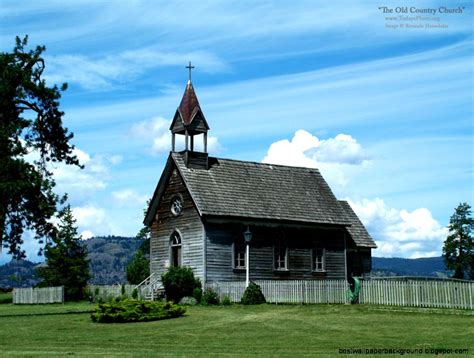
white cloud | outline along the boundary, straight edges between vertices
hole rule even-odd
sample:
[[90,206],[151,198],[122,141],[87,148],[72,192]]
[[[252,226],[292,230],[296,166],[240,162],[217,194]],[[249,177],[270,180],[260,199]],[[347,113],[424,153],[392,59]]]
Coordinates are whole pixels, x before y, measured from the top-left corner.
[[[447,229],[434,219],[430,211],[425,208],[418,208],[412,211],[390,208],[380,197],[373,200],[365,199],[358,201],[347,199],[379,247],[373,253],[377,256],[402,257],[424,257],[440,255],[442,243],[447,235]],[[341,193],[356,175],[371,164],[363,147],[352,136],[345,134],[339,134],[333,138],[322,140],[304,130],[298,130],[291,141],[285,139],[272,144],[262,162],[269,163],[318,168],[337,195]]]
[[165,52],[148,48],[144,48],[131,51],[126,51],[116,54],[94,59],[81,55],[69,55],[47,56],[46,60],[48,67],[45,73],[45,77],[49,83],[54,83],[65,82],[78,84],[87,89],[106,89],[118,84],[126,82],[143,74],[150,69],[168,66],[181,66],[191,59],[200,64],[200,69],[204,72],[219,72],[226,71],[228,68],[221,60],[214,55],[206,51],[174,52]]
[[146,205],[146,201],[150,198],[146,195],[139,195],[135,190],[131,189],[123,189],[125,190],[116,191],[112,192],[112,196],[114,200],[117,204],[121,206],[136,207],[136,206],[143,207]]
[[85,166],[83,170],[75,166],[67,165],[60,163],[53,166],[52,173],[57,185],[56,190],[59,193],[68,193],[70,198],[74,200],[81,200],[91,196],[97,191],[106,189],[110,175],[110,168],[114,165],[119,164],[122,160],[122,156],[118,155],[106,155],[101,154],[91,157],[88,153],[76,148],[73,153],[78,157],[81,164]]
[[91,204],[72,208],[73,215],[76,220],[76,224],[81,234],[83,239],[87,239],[93,236],[100,235],[108,235],[120,232],[111,220],[106,210]]
[[[168,153],[171,149],[171,133],[169,129],[170,121],[162,117],[154,117],[148,120],[142,121],[132,126],[131,133],[134,137],[146,140],[152,143],[149,148],[150,154]],[[208,136],[208,153],[217,153],[222,149],[217,137],[212,136]],[[185,140],[183,135],[176,135],[176,150],[183,150],[185,147]],[[202,139],[203,135],[195,136],[195,150],[202,151],[203,147]]]
[[287,140],[281,140],[272,144],[262,162],[267,163],[316,168],[318,168],[329,183],[333,189],[340,190],[346,186],[351,175],[355,174],[359,167],[363,167],[369,165],[368,157],[361,145],[352,136],[345,134],[339,134],[333,138],[321,140],[307,131],[299,129],[295,134],[291,141]]
[[319,163],[328,163],[349,164],[356,165],[364,163],[368,158],[361,145],[352,136],[345,134],[339,134],[335,137],[324,140],[321,140],[307,131],[300,129],[295,134],[291,141],[283,140],[276,142],[271,145],[263,162],[268,162],[298,166],[302,166],[317,167]]
[[73,215],[77,222],[77,225],[82,227],[98,225],[103,223],[105,219],[106,214],[104,209],[92,206],[88,206],[80,207],[75,207],[72,209]]
[[441,248],[448,232],[447,228],[442,226],[439,222],[434,219],[430,211],[425,208],[418,208],[412,211],[401,209],[390,208],[381,198],[371,199],[363,199],[357,202],[349,200],[351,206],[364,224],[371,235],[376,241],[378,247],[374,252],[374,256],[403,257],[411,257],[409,258],[436,256],[441,254]]
[[[50,163],[48,168],[52,173],[56,183],[55,192],[60,195],[67,193],[70,199],[74,201],[81,200],[90,196],[99,190],[107,189],[109,174],[111,166],[119,164],[122,161],[123,157],[119,155],[111,155],[99,154],[92,157],[87,153],[79,148],[75,148],[72,153],[77,157],[81,165],[84,165],[84,170],[74,165],[67,165],[61,162],[57,163]],[[40,158],[38,152],[31,149],[25,158],[28,162],[32,163]]]
[[82,240],[87,240],[95,236],[94,233],[89,230],[83,230],[85,231],[81,232],[80,237],[81,235]]

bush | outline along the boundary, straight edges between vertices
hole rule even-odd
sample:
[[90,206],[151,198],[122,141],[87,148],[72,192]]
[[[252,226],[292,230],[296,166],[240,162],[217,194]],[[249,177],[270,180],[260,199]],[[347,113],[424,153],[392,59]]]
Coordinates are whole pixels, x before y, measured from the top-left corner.
[[265,297],[264,296],[261,290],[260,286],[252,282],[251,282],[247,288],[246,289],[242,297],[241,302],[241,303],[245,305],[266,303]]
[[0,291],[0,304],[7,304],[12,303],[13,299],[13,295],[11,291],[9,292],[4,292],[4,293]]
[[191,268],[187,267],[171,267],[168,271],[162,275],[162,282],[165,290],[166,298],[175,302],[179,302],[181,298],[188,296],[192,296],[195,289],[197,288],[201,289],[201,284],[199,280],[195,278]]
[[138,299],[138,289],[136,288],[134,288],[132,292],[132,299],[136,299],[134,300]]
[[99,305],[95,313],[91,314],[91,318],[94,322],[103,323],[117,323],[138,322],[142,322],[173,318],[181,316],[185,313],[186,309],[183,307],[175,305],[170,302],[147,301],[125,300]]
[[221,303],[222,305],[227,306],[232,304],[232,303],[229,296],[227,295],[225,295],[222,300]]
[[188,305],[193,306],[197,304],[197,300],[193,297],[190,297],[186,296],[181,299],[179,303],[181,305]]
[[196,299],[197,302],[201,302],[202,296],[202,289],[201,287],[197,287],[193,289],[192,297]]
[[217,293],[212,289],[211,288],[207,288],[203,293],[201,303],[204,305],[218,305],[219,303],[219,297]]

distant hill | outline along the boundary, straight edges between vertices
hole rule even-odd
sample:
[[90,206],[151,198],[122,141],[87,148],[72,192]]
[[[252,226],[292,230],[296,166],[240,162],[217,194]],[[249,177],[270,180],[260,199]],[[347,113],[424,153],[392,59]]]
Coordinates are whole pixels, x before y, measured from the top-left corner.
[[8,263],[0,266],[0,287],[7,288],[14,287],[29,287],[33,286],[38,283],[39,279],[36,275],[35,267],[39,264],[24,260],[13,260]]
[[132,259],[135,253],[143,241],[128,237],[109,236],[107,237],[95,237],[85,241],[88,251],[88,258],[91,260],[90,265],[92,278],[89,283],[96,284],[117,284],[126,283],[125,268]]
[[[117,284],[126,283],[125,268],[132,259],[135,253],[142,243],[141,241],[134,238],[113,236],[96,237],[83,241],[88,250],[88,257],[90,260],[91,278],[90,283],[95,284]],[[0,287],[31,287],[39,282],[39,278],[37,277],[35,267],[39,265],[38,263],[33,263],[27,260],[12,260],[10,263],[0,266]]]
[[434,257],[413,259],[395,258],[388,258],[372,257],[372,275],[381,276],[412,276],[435,277],[445,278],[453,276],[451,275],[453,274],[445,269],[443,258],[441,257]]

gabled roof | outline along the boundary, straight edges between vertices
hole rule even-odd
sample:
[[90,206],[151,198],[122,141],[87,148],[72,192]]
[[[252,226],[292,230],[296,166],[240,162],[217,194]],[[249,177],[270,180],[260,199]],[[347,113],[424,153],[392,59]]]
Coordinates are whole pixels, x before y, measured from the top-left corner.
[[364,226],[347,201],[343,201],[339,201],[339,202],[346,213],[351,219],[351,226],[347,228],[347,230],[358,247],[376,248],[377,246],[372,238],[369,234]]
[[171,153],[165,170],[156,191],[146,218],[145,223],[149,224],[155,215],[163,189],[160,189],[160,185],[164,186],[167,180],[163,177],[166,172],[171,173],[169,166],[173,163],[178,169],[193,199],[198,211],[201,216],[218,216],[290,221],[329,225],[351,225],[351,219],[342,208],[326,182],[317,169],[274,165],[209,157],[209,170],[186,168],[183,153]]

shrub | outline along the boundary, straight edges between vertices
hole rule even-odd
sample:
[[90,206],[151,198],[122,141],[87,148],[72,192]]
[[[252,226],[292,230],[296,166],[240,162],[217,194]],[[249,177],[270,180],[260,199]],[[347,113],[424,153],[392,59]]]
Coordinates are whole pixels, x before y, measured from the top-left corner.
[[117,323],[138,322],[142,322],[165,319],[178,317],[183,315],[186,310],[185,308],[171,303],[172,302],[147,301],[125,300],[99,305],[95,313],[91,314],[91,318],[94,322],[103,323]]
[[197,287],[193,289],[192,297],[196,299],[197,302],[201,302],[202,296],[202,289],[201,287]]
[[191,268],[187,267],[171,267],[168,271],[162,275],[162,282],[165,290],[166,298],[175,302],[179,302],[182,297],[189,296],[193,296],[193,291],[197,288],[201,289],[201,284],[199,280],[195,278]]
[[134,300],[138,299],[138,289],[136,288],[134,288],[132,292],[132,299],[136,299]]
[[11,291],[9,292],[4,292],[4,293],[0,291],[0,304],[7,304],[12,303],[13,297],[13,295]]
[[264,296],[261,290],[260,286],[252,282],[251,282],[247,288],[246,289],[242,297],[241,302],[241,303],[245,305],[266,303],[265,297]]
[[181,299],[179,303],[181,305],[188,305],[193,306],[197,304],[197,300],[193,297],[190,297],[186,296]]
[[221,303],[222,305],[227,306],[232,304],[232,303],[229,296],[227,295],[225,295],[222,300]]
[[219,303],[219,297],[217,293],[212,289],[211,288],[207,288],[203,293],[201,303],[204,305],[218,305]]

